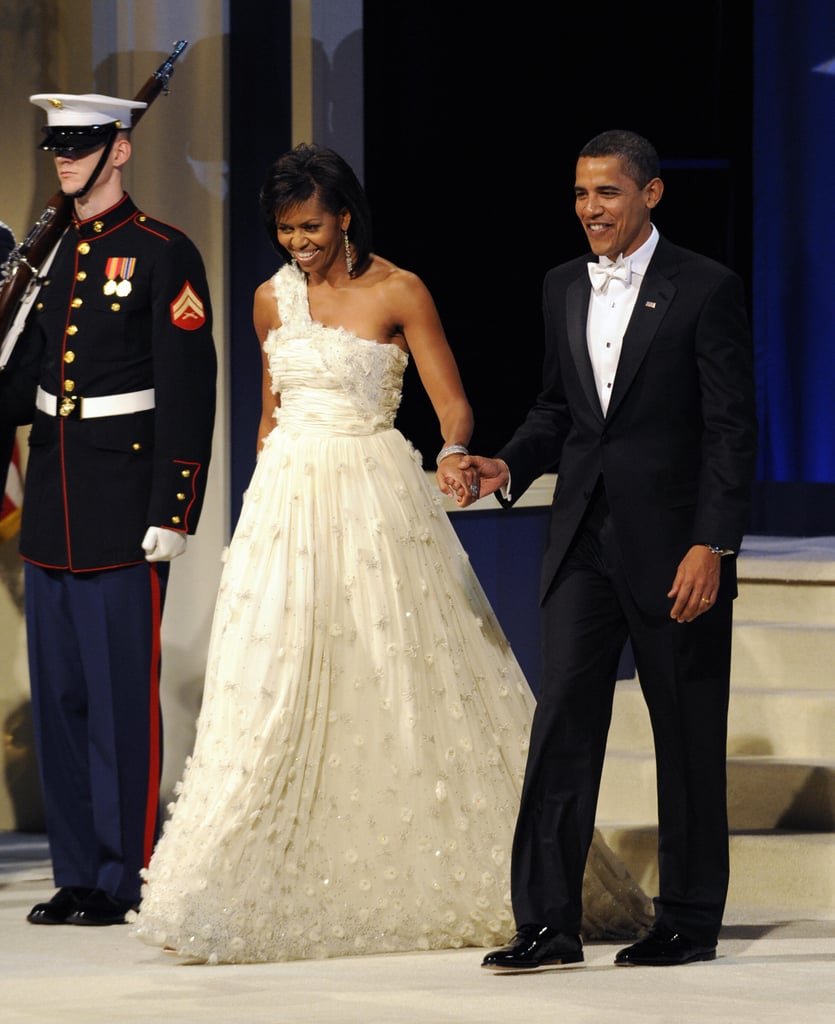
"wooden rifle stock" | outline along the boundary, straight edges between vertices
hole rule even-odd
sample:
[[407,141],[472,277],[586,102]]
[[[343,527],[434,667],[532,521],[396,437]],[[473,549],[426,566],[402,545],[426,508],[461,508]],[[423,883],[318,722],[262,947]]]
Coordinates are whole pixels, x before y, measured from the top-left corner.
[[[31,283],[38,282],[38,274],[43,263],[57,243],[71,219],[73,199],[59,190],[47,203],[36,222],[25,238],[9,255],[0,275],[0,341],[5,338]],[[167,93],[174,62],[186,47],[187,40],[179,40],[168,57],[143,85],[135,97],[136,101],[150,105],[160,93]],[[135,109],[132,118],[132,128],[136,125],[148,107]]]

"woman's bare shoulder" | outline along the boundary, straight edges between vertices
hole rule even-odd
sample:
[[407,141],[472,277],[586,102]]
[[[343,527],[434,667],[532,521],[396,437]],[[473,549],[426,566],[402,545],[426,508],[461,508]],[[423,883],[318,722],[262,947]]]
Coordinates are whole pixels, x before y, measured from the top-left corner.
[[389,260],[375,254],[372,261],[371,269],[374,275],[373,283],[394,294],[399,294],[403,296],[412,296],[425,293],[427,289],[421,278],[414,272],[401,267]]
[[260,284],[255,290],[253,300],[253,319],[260,338],[269,330],[281,326],[276,297],[274,279],[271,277]]
[[262,301],[267,298],[275,300],[275,280],[273,275],[256,287],[254,294],[254,298],[255,302]]

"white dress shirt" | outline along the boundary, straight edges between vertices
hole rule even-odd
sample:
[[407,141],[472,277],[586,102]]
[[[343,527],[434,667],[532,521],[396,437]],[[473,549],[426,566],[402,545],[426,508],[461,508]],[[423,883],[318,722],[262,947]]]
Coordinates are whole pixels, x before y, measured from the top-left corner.
[[[587,343],[598,395],[603,413],[607,412],[622,346],[623,336],[628,325],[647,267],[658,241],[659,233],[653,223],[648,240],[626,259],[629,263],[631,273],[629,283],[616,279],[611,280],[604,291],[592,290],[587,323]],[[599,262],[604,265],[613,262],[602,256]]]

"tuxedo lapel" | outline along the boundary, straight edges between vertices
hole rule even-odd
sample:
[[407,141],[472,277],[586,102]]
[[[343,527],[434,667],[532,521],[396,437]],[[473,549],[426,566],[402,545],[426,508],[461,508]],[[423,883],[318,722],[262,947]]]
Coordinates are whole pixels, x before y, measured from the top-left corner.
[[591,291],[590,282],[587,273],[575,279],[568,287],[566,295],[566,329],[571,352],[583,390],[590,406],[602,420],[603,415],[595,384],[593,371],[588,349],[587,332],[588,309]]
[[677,292],[677,286],[672,280],[677,274],[677,265],[665,257],[665,245],[661,238],[649,264],[625,333],[606,418],[611,418],[626,395],[643,361],[659,327]]

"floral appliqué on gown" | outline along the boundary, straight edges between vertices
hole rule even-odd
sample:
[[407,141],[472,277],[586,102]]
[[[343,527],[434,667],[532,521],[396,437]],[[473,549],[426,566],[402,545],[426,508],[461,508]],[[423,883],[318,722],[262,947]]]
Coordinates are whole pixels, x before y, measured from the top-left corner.
[[[419,454],[394,426],[408,356],[397,346],[370,341],[311,320],[304,273],[289,264],[273,277],[281,324],[264,342],[275,390],[282,395],[276,425],[259,455],[221,575],[194,751],[188,760],[171,814],[148,868],[133,934],[146,942],[207,963],[259,962],[503,944],[515,930],[509,895],[509,862],[534,698],[436,493],[427,482]],[[648,921],[648,900],[596,834],[585,887],[585,936],[629,935]]]

